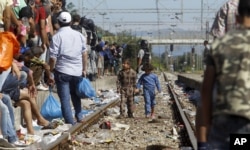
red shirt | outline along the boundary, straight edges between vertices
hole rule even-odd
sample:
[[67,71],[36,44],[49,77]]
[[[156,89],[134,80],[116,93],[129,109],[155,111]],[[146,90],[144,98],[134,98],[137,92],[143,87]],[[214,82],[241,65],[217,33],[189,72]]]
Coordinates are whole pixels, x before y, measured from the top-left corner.
[[46,24],[46,13],[45,8],[42,3],[36,3],[35,10],[34,9],[35,16],[34,20],[36,25],[36,34],[39,35],[40,35],[40,21],[43,20],[44,20]]
[[35,11],[35,23],[38,24],[39,24],[40,20],[46,20],[46,12],[44,6],[41,4],[37,5],[36,4]]

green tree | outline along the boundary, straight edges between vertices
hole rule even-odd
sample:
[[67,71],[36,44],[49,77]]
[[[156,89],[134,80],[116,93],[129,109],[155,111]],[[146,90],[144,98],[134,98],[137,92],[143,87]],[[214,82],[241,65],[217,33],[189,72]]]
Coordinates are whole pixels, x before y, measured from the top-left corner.
[[77,14],[78,10],[76,9],[74,4],[71,2],[66,5],[66,9],[73,15]]
[[137,65],[137,54],[139,50],[139,46],[138,43],[139,39],[134,36],[132,36],[130,32],[126,31],[121,31],[123,32],[117,33],[116,38],[115,38],[117,43],[120,45],[126,44],[126,48],[123,51],[123,58],[128,58],[130,59],[132,63],[131,64],[132,68],[136,69]]

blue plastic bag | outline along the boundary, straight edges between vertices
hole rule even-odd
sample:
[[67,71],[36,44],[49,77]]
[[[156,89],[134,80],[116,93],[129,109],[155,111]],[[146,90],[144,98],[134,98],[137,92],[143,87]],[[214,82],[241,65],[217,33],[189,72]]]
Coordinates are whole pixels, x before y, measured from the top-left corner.
[[82,79],[79,83],[76,90],[77,95],[82,98],[87,98],[96,97],[96,94],[95,90],[92,86],[90,81],[88,81],[90,80],[86,78],[82,78]]
[[62,114],[61,107],[60,103],[54,98],[51,92],[50,93],[49,95],[43,104],[41,108],[41,111],[40,112],[42,116],[46,119],[50,121],[57,118],[62,118]]

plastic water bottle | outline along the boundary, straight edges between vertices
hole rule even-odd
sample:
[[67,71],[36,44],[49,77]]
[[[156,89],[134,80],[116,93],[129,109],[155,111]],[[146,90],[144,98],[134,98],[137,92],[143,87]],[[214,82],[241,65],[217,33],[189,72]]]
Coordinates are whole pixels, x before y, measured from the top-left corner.
[[29,27],[29,19],[26,17],[22,17],[21,21],[22,19],[22,24],[27,27]]

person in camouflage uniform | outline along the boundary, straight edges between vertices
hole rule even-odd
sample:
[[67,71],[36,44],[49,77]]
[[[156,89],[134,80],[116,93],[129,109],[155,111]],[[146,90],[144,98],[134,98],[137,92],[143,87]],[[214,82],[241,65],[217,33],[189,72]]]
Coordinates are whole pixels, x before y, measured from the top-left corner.
[[127,106],[127,110],[128,116],[129,118],[133,118],[134,106],[134,93],[136,86],[136,81],[137,75],[135,71],[130,67],[130,63],[131,61],[129,59],[125,59],[122,64],[122,70],[119,71],[117,81],[117,91],[121,94],[120,111],[120,116],[117,117],[120,118],[124,118],[125,116],[125,102]]
[[[228,32],[221,38],[216,39],[211,46],[211,53],[207,58],[206,62],[207,66],[201,91],[201,104],[200,106],[201,110],[200,114],[197,114],[196,127],[198,145],[198,149],[210,149],[227,150],[230,146],[230,134],[250,134],[250,102],[249,98],[250,94],[250,85],[249,87],[250,79],[250,30],[250,0],[239,0],[238,13],[237,20],[240,26],[237,30],[232,30]],[[216,83],[217,86],[216,91],[217,95],[213,101],[213,88]]]

